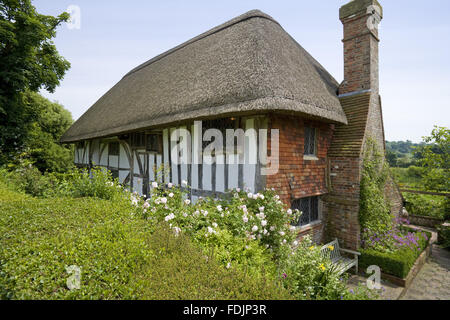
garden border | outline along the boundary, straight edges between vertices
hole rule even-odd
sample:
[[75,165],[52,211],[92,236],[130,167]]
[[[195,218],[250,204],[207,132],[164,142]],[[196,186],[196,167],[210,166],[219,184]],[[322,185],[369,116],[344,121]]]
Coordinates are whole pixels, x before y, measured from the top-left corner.
[[431,254],[432,248],[432,239],[431,236],[428,240],[427,247],[419,256],[416,260],[414,264],[408,274],[406,278],[401,278],[388,274],[381,272],[381,278],[404,288],[404,290],[400,296],[400,298],[403,294],[409,287],[416,276],[420,271],[426,262],[428,258]]

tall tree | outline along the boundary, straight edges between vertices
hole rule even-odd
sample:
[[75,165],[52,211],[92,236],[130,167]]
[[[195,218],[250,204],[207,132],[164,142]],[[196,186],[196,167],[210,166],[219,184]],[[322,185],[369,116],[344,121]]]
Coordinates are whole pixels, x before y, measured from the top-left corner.
[[0,165],[10,160],[13,154],[22,150],[25,146],[29,131],[38,117],[39,109],[27,102],[26,93],[30,91],[36,92],[43,88],[52,93],[60,82],[70,67],[70,63],[60,56],[52,40],[56,35],[56,28],[62,23],[69,19],[68,13],[63,13],[57,17],[39,14],[29,0],[0,0]]
[[420,153],[422,158],[419,160],[419,164],[426,169],[425,172],[424,182],[426,187],[433,190],[450,192],[450,129],[443,127],[435,126],[430,137],[424,137],[424,141],[426,145],[416,149],[415,153]]

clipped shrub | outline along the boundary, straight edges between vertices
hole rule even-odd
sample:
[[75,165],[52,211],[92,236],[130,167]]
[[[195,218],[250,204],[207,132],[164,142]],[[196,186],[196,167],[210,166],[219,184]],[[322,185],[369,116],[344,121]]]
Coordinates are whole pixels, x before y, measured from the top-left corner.
[[448,222],[437,227],[438,233],[438,240],[439,244],[443,246],[444,248],[449,249],[450,247],[450,225]]
[[[132,204],[122,201],[109,201],[90,198],[75,199],[69,198],[38,199],[3,189],[4,185],[0,186],[0,299],[290,299],[290,294],[271,279],[251,277],[241,270],[233,268],[226,269],[211,256],[207,256],[183,234],[176,235],[168,226],[150,224],[134,214]],[[81,267],[80,289],[69,290],[67,281],[71,275],[68,271],[71,266]],[[13,199],[4,195],[10,193]]]
[[360,250],[361,254],[359,260],[359,264],[362,268],[366,268],[372,265],[376,265],[380,267],[383,272],[401,278],[405,278],[408,274],[418,257],[427,247],[431,234],[426,232],[417,232],[417,248],[413,243],[409,243],[394,251],[382,251],[370,248]]

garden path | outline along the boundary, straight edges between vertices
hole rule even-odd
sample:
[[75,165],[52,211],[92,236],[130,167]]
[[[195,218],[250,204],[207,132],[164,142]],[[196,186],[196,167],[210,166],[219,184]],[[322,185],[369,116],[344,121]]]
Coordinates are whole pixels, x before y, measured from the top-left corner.
[[450,300],[450,252],[441,248],[437,244],[432,244],[432,252],[431,256],[416,277],[401,299],[404,300]]

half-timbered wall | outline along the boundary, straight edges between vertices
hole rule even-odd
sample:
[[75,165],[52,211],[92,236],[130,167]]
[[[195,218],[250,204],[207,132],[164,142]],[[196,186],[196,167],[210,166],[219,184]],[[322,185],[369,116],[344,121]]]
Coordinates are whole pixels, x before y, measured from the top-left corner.
[[[183,126],[166,128],[150,133],[161,135],[162,147],[159,152],[148,151],[140,136],[144,136],[150,132],[138,132],[124,136],[107,139],[86,141],[78,143],[75,150],[75,163],[79,166],[97,166],[107,168],[118,178],[120,183],[130,186],[131,191],[135,191],[142,195],[149,193],[149,189],[153,181],[166,184],[170,183],[180,186],[184,180],[191,186],[192,192],[191,196],[194,201],[201,197],[209,196],[218,197],[227,190],[235,188],[247,189],[251,192],[261,191],[265,186],[263,177],[261,175],[261,165],[257,164],[259,153],[258,146],[259,140],[258,129],[267,129],[267,118],[260,117],[232,119],[234,124],[228,127],[220,128],[224,135],[224,146],[222,150],[209,156],[203,153],[204,149],[210,142],[203,142],[204,130],[200,133],[198,128],[193,122]],[[235,149],[231,152],[227,152],[226,143],[226,129],[243,129],[245,133],[244,150]],[[191,136],[190,140],[182,136],[175,136],[174,131],[181,128],[186,130]],[[185,151],[189,142],[190,155],[183,155],[179,146],[183,145]],[[263,140],[263,149],[267,146],[267,135]],[[119,153],[111,151],[117,150],[117,144],[119,144]],[[188,164],[184,157],[189,157]],[[178,157],[179,161],[175,161],[174,157]],[[208,129],[207,122],[203,122]]]

